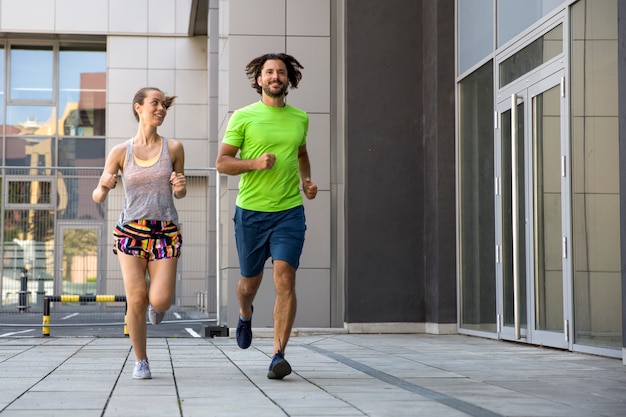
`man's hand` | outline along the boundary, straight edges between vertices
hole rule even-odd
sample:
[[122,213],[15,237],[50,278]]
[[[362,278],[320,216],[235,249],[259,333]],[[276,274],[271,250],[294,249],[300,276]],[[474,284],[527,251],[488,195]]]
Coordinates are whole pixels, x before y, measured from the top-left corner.
[[263,170],[267,170],[271,169],[274,165],[276,160],[276,156],[273,154],[266,153],[257,158],[254,165],[255,169],[260,171]]
[[318,188],[316,184],[312,182],[310,177],[307,177],[302,184],[304,194],[306,198],[310,200],[315,198],[317,193]]

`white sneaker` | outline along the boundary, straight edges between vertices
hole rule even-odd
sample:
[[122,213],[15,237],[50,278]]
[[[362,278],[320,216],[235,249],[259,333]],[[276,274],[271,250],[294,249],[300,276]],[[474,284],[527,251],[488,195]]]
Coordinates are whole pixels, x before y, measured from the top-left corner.
[[148,361],[147,359],[141,359],[135,363],[135,365],[133,373],[133,378],[136,379],[151,379],[151,373]]
[[151,324],[156,325],[157,325],[162,322],[165,315],[165,312],[157,312],[150,304],[149,306],[149,317]]

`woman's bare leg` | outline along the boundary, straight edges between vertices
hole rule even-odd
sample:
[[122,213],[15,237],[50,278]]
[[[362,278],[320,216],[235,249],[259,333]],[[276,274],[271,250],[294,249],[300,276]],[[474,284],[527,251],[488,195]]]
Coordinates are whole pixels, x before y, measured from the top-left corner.
[[150,304],[157,312],[166,312],[171,307],[174,295],[176,283],[176,273],[178,258],[169,258],[153,261],[148,263],[148,273],[150,278],[149,293],[148,299]]
[[148,264],[147,259],[125,254],[118,251],[118,258],[121,268],[126,296],[127,310],[126,316],[130,339],[132,344],[136,360],[143,359],[147,359],[146,342],[147,329],[146,328],[146,313],[148,305],[148,295],[146,277],[146,272]]

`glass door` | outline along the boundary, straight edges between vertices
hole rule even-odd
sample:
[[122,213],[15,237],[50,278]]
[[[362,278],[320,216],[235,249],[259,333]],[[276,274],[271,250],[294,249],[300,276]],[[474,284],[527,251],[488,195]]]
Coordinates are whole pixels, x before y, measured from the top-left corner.
[[103,284],[100,275],[103,270],[100,240],[103,236],[101,224],[97,223],[59,222],[57,232],[57,240],[58,244],[55,263],[56,267],[54,290],[56,295],[96,295],[102,293],[100,286]]
[[569,194],[567,159],[568,149],[564,127],[565,101],[562,70],[528,87],[526,80],[515,87],[498,103],[497,154],[497,205],[499,222],[498,325],[499,338],[563,348],[569,348],[569,310],[570,302],[569,233],[569,204],[564,196]]

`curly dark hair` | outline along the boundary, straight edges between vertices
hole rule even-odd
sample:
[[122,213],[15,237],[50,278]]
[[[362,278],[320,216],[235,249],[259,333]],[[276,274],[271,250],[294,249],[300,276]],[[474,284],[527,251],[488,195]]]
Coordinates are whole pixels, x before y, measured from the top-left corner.
[[[148,92],[151,91],[156,91],[160,92],[164,94],[159,88],[153,87],[144,87],[137,91],[134,96],[132,104],[133,114],[136,120],[139,121],[139,116],[135,110],[134,105],[136,103],[143,105]],[[164,96],[163,106],[166,110],[172,105],[177,96]]]
[[301,69],[305,68],[292,56],[284,53],[268,53],[253,59],[253,60],[248,63],[245,69],[247,75],[251,82],[251,86],[256,90],[258,94],[262,94],[262,87],[258,85],[257,80],[261,73],[265,62],[269,60],[282,60],[286,67],[290,87],[296,89],[302,77]]

